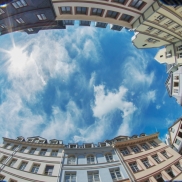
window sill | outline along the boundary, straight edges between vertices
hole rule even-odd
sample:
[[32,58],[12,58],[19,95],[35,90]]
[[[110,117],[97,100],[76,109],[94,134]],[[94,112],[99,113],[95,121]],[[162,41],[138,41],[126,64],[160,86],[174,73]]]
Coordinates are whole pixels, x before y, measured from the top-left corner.
[[133,172],[134,174],[144,171],[144,169],[142,169],[136,172]]

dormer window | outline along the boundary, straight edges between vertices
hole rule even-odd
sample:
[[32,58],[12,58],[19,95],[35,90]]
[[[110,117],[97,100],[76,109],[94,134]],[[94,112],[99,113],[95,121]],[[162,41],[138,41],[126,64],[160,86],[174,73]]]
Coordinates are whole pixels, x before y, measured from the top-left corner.
[[34,140],[35,143],[39,143],[39,140],[37,139]]
[[75,145],[70,145],[70,148],[77,148],[77,146]]
[[85,148],[92,148],[92,145],[90,144],[85,144]]
[[54,144],[58,144],[58,141],[54,140],[53,140],[49,143]]
[[47,19],[45,15],[46,14],[39,14],[37,15],[38,19],[42,21]]
[[39,140],[39,143],[44,143],[44,140]]
[[30,142],[33,142],[33,139],[29,139],[26,141]]

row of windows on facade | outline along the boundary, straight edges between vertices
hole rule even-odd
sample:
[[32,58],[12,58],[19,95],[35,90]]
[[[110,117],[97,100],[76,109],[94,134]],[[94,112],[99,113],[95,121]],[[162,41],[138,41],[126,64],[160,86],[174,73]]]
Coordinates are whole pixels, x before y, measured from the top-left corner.
[[[129,5],[130,7],[141,10],[141,8],[143,8],[146,3],[144,1],[140,0],[132,0],[130,4]],[[27,2],[25,1],[27,0],[18,0],[10,4],[16,9],[22,8],[28,6]],[[128,0],[112,0],[113,3],[119,3],[123,5],[125,5],[126,4]],[[65,7],[64,9],[63,7],[62,13],[71,13],[71,7]],[[81,8],[78,8],[77,12],[81,14],[85,14],[86,13],[86,9],[84,6],[81,10]],[[1,8],[0,10],[0,15],[5,13]]]
[[[121,151],[121,152],[124,156],[129,155],[130,155],[130,153],[128,149],[128,147],[126,147],[119,150]],[[131,149],[134,153],[138,153],[142,151],[141,150],[137,145],[129,147],[131,148]],[[141,149],[147,150],[151,149],[150,148],[148,144],[147,143],[143,143],[139,145],[143,148]],[[150,141],[148,142],[151,146],[155,147],[159,146],[158,145],[155,141]]]
[[[105,10],[104,9],[96,8],[91,8],[91,12],[90,15],[99,16],[103,16]],[[120,13],[115,11],[107,10],[106,16],[104,17],[107,17],[117,19],[120,15]],[[63,14],[72,14],[72,8],[68,6],[62,6],[64,7],[60,7],[60,13]],[[76,14],[80,14],[87,15],[88,11],[88,8],[86,7],[76,7]],[[131,22],[131,21],[134,17],[130,15],[126,14],[122,14],[119,20],[125,21],[127,22]]]
[[[113,180],[115,180],[122,179],[121,172],[120,174],[119,168],[117,169],[110,169],[110,173]],[[88,182],[96,181],[100,181],[99,177],[99,173],[97,172],[91,173],[93,172],[88,172]],[[52,166],[46,165],[44,172],[44,175],[52,176],[53,171],[54,167],[55,166]],[[31,173],[37,174],[40,167],[40,164],[33,164],[30,170]],[[26,167],[28,164],[28,162],[24,161],[22,161],[19,166],[18,169],[22,171],[24,171]],[[12,159],[9,163],[8,161],[8,166],[10,167],[14,167],[14,166],[17,161],[17,159]],[[5,163],[8,158],[9,157],[4,156],[2,160],[0,161],[3,163]],[[65,177],[65,181],[66,181],[71,178],[70,174],[66,174]],[[72,177],[76,179],[76,173],[72,172]],[[92,163],[92,158],[91,161]],[[90,162],[90,159],[89,160]]]
[[[143,158],[145,159],[141,159],[142,162],[146,168],[149,168],[155,166],[148,158]],[[141,167],[139,168],[137,164],[137,162],[133,162],[129,164],[131,168],[134,173],[141,171],[142,168]],[[154,161],[158,163],[158,164],[164,161],[165,160],[162,160],[157,154],[153,154],[155,155],[152,155],[152,157],[154,160]],[[173,156],[169,156],[166,151],[162,151],[161,154],[167,159],[168,159]],[[181,168],[180,169],[181,171]]]
[[[1,158],[1,163],[3,164],[8,163],[6,165],[10,167],[14,167],[14,166],[17,161],[17,159],[14,159],[14,158],[10,160],[12,161],[8,162],[7,161],[8,159],[8,157],[7,156],[3,156],[2,160]],[[46,165],[44,172],[44,175],[47,175],[52,176],[53,171],[54,167],[55,166]],[[34,163],[32,166],[32,168],[30,170],[31,173],[37,173],[40,167],[40,164]],[[22,161],[18,167],[19,170],[24,171],[26,167],[28,164],[28,162],[26,161]]]
[[[160,22],[160,26],[162,25],[161,22],[166,19],[168,19],[168,21],[166,21],[163,25],[165,26],[165,30],[166,28],[168,29],[171,31],[171,30],[175,32],[176,31],[182,28],[182,26],[170,19],[162,15],[159,15],[155,20],[155,21]],[[162,33],[164,33],[163,31],[150,26],[146,29],[147,32],[152,33],[153,33],[158,36],[159,35]],[[170,37],[170,41],[176,41],[174,40],[178,38],[175,37],[171,37],[173,36],[170,34],[168,34],[164,36],[165,39],[169,39]],[[182,34],[182,30],[178,31],[177,33],[181,35]],[[156,30],[155,32],[153,31]],[[170,29],[168,28],[172,28]]]

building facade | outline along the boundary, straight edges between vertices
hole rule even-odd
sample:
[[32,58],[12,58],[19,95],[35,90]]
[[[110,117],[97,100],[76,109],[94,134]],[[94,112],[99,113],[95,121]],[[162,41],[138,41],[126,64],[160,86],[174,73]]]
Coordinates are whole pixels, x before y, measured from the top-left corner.
[[23,31],[28,33],[29,34],[37,33],[39,30],[52,29],[64,29],[63,22],[61,21],[55,21],[56,16],[51,2],[50,0],[13,0],[8,3],[7,2],[6,6],[1,6],[0,9],[0,34],[3,35],[12,32],[19,31]]
[[173,180],[182,178],[181,171],[182,173],[182,156],[180,155],[174,150],[160,141],[158,138],[158,133],[146,136],[144,133],[139,136],[135,135],[131,137],[125,136],[119,136],[111,140],[106,140],[105,142],[101,142],[96,145],[92,143],[85,143],[81,145],[73,143],[64,146],[63,141],[55,139],[48,141],[44,138],[38,136],[26,138],[20,137],[16,139],[3,138],[4,142],[0,147],[0,180],[4,180],[10,182],[24,182],[28,181],[43,182],[99,182],[162,182],[165,180]]
[[5,180],[9,182],[25,182],[29,181],[44,182],[89,182],[99,182],[103,181],[111,182],[115,181],[120,182],[129,182],[130,178],[128,173],[124,166],[121,162],[117,154],[111,145],[105,142],[100,143],[96,145],[92,143],[88,143],[81,145],[76,144],[72,144],[64,145],[62,141],[58,140],[52,140],[48,141],[41,137],[38,136],[34,137],[30,137],[25,140],[22,136],[14,140],[14,139],[3,138],[4,142],[0,149],[0,180]]
[[111,141],[112,145],[116,150],[132,174],[135,181],[140,182],[161,182],[182,179],[182,170],[181,166],[182,162],[182,156],[165,144],[158,139],[158,133],[147,136],[144,133],[139,136],[135,135],[133,137],[121,136],[117,137]]

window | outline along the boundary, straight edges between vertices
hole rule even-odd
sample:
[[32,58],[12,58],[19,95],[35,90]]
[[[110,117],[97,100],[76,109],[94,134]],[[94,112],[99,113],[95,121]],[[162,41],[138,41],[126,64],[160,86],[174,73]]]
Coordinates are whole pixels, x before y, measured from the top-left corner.
[[40,166],[39,164],[33,164],[33,166],[31,170],[31,173],[33,173],[37,174],[38,171]]
[[77,145],[70,145],[70,148],[77,148]]
[[108,17],[116,19],[119,14],[118,12],[108,10],[107,13],[106,17]]
[[99,176],[99,172],[88,172],[88,182],[100,182]]
[[176,139],[175,142],[177,145],[180,145],[181,141],[180,143],[180,140]]
[[119,31],[124,27],[116,25],[112,25],[111,29],[114,30]]
[[119,3],[124,5],[126,1],[127,0],[113,0],[113,2]]
[[91,14],[94,15],[98,16],[102,16],[103,12],[103,9],[96,8],[92,8],[91,10]]
[[160,21],[165,18],[164,17],[163,15],[159,15],[156,19],[158,21]]
[[35,139],[34,142],[35,143],[39,143],[39,139]]
[[51,156],[56,157],[57,157],[58,153],[58,150],[53,150],[52,149]]
[[4,164],[8,157],[7,156],[3,156],[0,162]]
[[[90,23],[92,22],[88,21],[80,21],[80,26],[90,26]],[[90,146],[89,148],[91,148]]]
[[140,10],[145,4],[142,0],[133,0],[130,5],[132,7]]
[[42,21],[47,19],[45,15],[46,14],[39,14],[37,15],[38,19]]
[[155,43],[160,41],[157,40],[152,38],[148,38],[147,41],[148,42]]
[[73,165],[74,165],[76,160],[75,161],[75,156],[69,156],[68,159],[68,164]]
[[164,157],[168,159],[169,157],[167,153],[165,152],[167,151],[162,151],[161,153]]
[[19,168],[19,170],[24,171],[28,163],[26,162],[22,162]]
[[47,149],[41,149],[40,154],[41,156],[45,156],[45,155],[47,151]]
[[61,9],[61,13],[64,14],[71,14],[71,7],[69,6],[65,6],[60,8]]
[[23,153],[26,149],[26,147],[22,147],[20,150],[20,152],[22,152]]
[[138,146],[134,146],[130,148],[134,151],[132,152],[139,153],[140,151],[140,150]]
[[4,176],[0,174],[0,181],[5,179],[5,176]]
[[145,166],[147,168],[151,167],[151,166],[147,158],[145,159],[143,159],[142,162]]
[[106,28],[107,24],[108,23],[97,22],[96,25],[97,26],[95,27]]
[[0,15],[5,13],[0,7]]
[[53,171],[54,167],[55,166],[46,166],[45,171],[45,175],[50,176],[52,176]]
[[76,173],[66,173],[65,176],[65,182],[76,182]]
[[130,165],[130,167],[134,173],[139,171],[139,169],[136,162],[128,164]]
[[112,154],[107,154],[105,155],[106,159],[107,162],[112,162],[113,160],[113,158]]
[[161,161],[158,156],[159,155],[155,155],[151,157],[158,163],[161,163]]
[[174,21],[170,20],[166,22],[165,25],[168,26],[172,24],[173,22]]
[[21,24],[25,23],[23,19],[21,18],[17,18],[16,21],[17,23]]
[[180,163],[179,162],[174,165],[177,167],[181,172],[182,170],[182,168]]
[[180,51],[182,50],[182,45],[181,45],[177,47],[177,50]]
[[130,22],[133,18],[134,17],[126,14],[122,14],[121,18],[119,19],[127,22]]
[[87,8],[85,7],[76,7],[76,13],[79,14],[85,14],[86,16],[87,12]]
[[153,147],[157,147],[158,145],[155,141],[151,141],[149,142]]
[[151,32],[150,31],[154,30],[154,28],[153,27],[149,27],[148,26],[147,31]]
[[180,27],[180,25],[176,25],[173,27],[174,31]]
[[120,173],[119,169],[111,169],[110,172],[111,176],[113,180],[117,180],[122,179],[121,173]]
[[126,148],[124,148],[120,150],[123,155],[125,156],[130,154],[128,149]]
[[64,25],[74,25],[74,20],[65,20],[63,21]]
[[175,176],[171,168],[169,168],[165,170],[171,178],[174,178]]
[[149,150],[151,148],[145,143],[143,143],[142,145],[141,143],[141,147],[145,150]]
[[178,56],[178,58],[182,58],[182,53],[179,53]]
[[16,159],[12,159],[12,160],[9,165],[11,167],[13,167],[17,160]]
[[179,85],[179,83],[178,82],[174,82],[174,87],[178,87]]
[[159,182],[164,182],[164,181],[161,174],[158,174],[160,175],[155,176],[156,181]]
[[178,89],[174,89],[173,91],[174,93],[178,93]]
[[93,155],[89,155],[88,157],[87,155],[87,164],[94,164],[95,163],[94,156]]
[[159,34],[163,32],[160,30],[158,30],[155,34],[159,35]]
[[12,3],[12,5],[15,6],[13,7],[17,9],[20,8],[27,6],[27,4],[25,0],[19,0]]
[[34,154],[36,150],[36,148],[32,148],[29,153],[30,154]]

